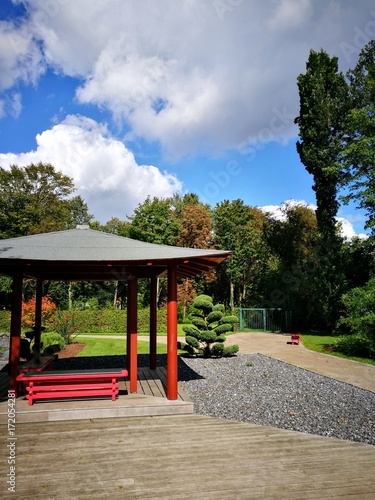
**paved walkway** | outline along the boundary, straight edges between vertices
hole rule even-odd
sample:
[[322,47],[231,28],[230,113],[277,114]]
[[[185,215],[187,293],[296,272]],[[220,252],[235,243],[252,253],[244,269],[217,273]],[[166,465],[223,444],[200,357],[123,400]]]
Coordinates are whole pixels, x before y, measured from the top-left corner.
[[371,365],[345,359],[328,354],[323,354],[308,350],[301,344],[295,346],[289,343],[290,339],[289,335],[267,333],[261,332],[247,332],[245,333],[237,333],[227,337],[226,345],[238,344],[242,353],[250,353],[255,352],[264,354],[289,363],[350,383],[369,390],[375,391],[375,365]]
[[[375,392],[375,365],[370,365],[333,356],[329,354],[323,354],[308,350],[301,344],[297,345],[292,345],[288,343],[290,339],[289,335],[260,332],[242,332],[227,336],[226,345],[238,344],[240,348],[239,353],[259,353],[329,376]],[[167,337],[161,336],[157,337],[158,342],[167,343]],[[106,338],[127,338],[116,336],[106,336]],[[148,340],[148,337],[139,336],[140,339]],[[104,337],[99,335],[90,335],[90,337]],[[184,337],[179,337],[179,340],[184,341]]]

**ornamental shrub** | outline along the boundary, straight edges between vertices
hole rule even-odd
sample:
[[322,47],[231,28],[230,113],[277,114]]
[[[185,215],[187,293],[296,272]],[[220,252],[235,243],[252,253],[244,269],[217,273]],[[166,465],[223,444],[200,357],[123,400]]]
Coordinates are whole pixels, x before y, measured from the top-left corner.
[[367,338],[371,343],[375,345],[375,276],[369,280],[365,286],[352,289],[346,294],[344,294],[342,300],[347,312],[347,316],[341,320],[341,323],[347,324],[354,334]]
[[217,304],[213,306],[213,311],[219,311],[223,313],[224,313],[225,308],[223,304]]
[[51,345],[58,344],[60,348],[60,350],[64,349],[66,345],[65,341],[61,335],[60,335],[56,332],[43,332],[41,335],[41,342],[43,345],[43,349]]
[[71,343],[73,339],[77,336],[77,332],[78,328],[74,322],[74,315],[63,311],[59,311],[56,316],[57,324],[55,328],[54,327],[55,332],[59,334],[64,340],[66,345],[67,344]]
[[238,323],[239,321],[238,317],[233,315],[228,315],[230,316],[226,316],[222,317],[219,321],[219,324],[227,323],[234,324]]
[[375,349],[372,343],[369,339],[357,334],[358,335],[345,335],[338,338],[335,342],[335,348],[340,352],[349,356],[352,356],[368,358],[375,358]]
[[232,331],[234,323],[238,322],[238,318],[233,316],[228,316],[229,322],[225,321],[226,317],[223,316],[224,306],[220,305],[213,305],[212,298],[206,295],[200,295],[194,299],[193,306],[195,310],[190,317],[192,325],[184,325],[182,328],[186,335],[186,343],[180,346],[185,352],[199,356],[206,357],[217,356],[215,357],[229,356],[235,354],[239,348],[237,344],[229,347],[224,347],[224,343],[226,339],[224,333]]
[[214,310],[208,314],[207,318],[207,322],[211,324],[215,322],[219,322],[220,321],[222,317],[222,313],[221,312],[217,310]]
[[[50,296],[46,295],[47,296],[42,297],[42,319],[43,323],[47,330],[54,328],[55,315],[58,310],[57,306],[53,302]],[[22,303],[22,328],[29,328],[34,325],[35,321],[35,307],[36,301],[35,297],[27,301]]]
[[185,325],[183,328],[184,332],[188,335],[195,337],[199,336],[200,334],[200,332],[195,326],[191,325]]

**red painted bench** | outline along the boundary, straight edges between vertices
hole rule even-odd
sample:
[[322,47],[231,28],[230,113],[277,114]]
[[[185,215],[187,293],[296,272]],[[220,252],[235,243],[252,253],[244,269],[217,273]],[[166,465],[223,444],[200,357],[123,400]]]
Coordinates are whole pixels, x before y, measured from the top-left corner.
[[39,399],[63,398],[95,396],[111,396],[111,400],[115,400],[118,393],[118,380],[127,376],[128,374],[127,370],[121,369],[104,369],[102,370],[56,371],[23,373],[17,376],[17,381],[27,384],[26,389],[27,393],[26,396],[29,406],[33,404],[34,400]]
[[300,334],[291,334],[291,344],[293,345],[294,343],[299,344],[300,344]]
[[18,369],[20,373],[31,372],[38,372],[46,370],[51,370],[53,362],[58,358],[57,354],[45,356],[40,357],[40,363],[35,362],[33,359],[24,363],[19,365]]

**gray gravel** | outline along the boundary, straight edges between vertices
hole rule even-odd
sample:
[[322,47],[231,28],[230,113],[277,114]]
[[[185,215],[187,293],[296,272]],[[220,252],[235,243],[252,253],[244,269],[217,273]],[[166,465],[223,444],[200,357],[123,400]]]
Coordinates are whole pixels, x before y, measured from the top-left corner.
[[375,444],[375,393],[292,365],[260,354],[239,354],[232,358],[211,359],[181,358],[180,379],[184,377],[184,363],[188,371],[192,370],[201,377],[184,381],[184,388],[193,399],[195,412],[199,414],[262,425],[372,444]]
[[[195,411],[199,414],[308,433],[367,443],[375,446],[375,393],[329,377],[312,372],[261,354],[239,354],[230,358],[210,359],[179,357],[179,379],[186,391],[193,398]],[[54,369],[84,369],[125,367],[125,356],[105,356],[103,357],[82,357],[61,359],[54,363]],[[139,366],[147,366],[149,359],[147,355],[138,355]],[[166,366],[166,355],[157,355],[158,366]]]

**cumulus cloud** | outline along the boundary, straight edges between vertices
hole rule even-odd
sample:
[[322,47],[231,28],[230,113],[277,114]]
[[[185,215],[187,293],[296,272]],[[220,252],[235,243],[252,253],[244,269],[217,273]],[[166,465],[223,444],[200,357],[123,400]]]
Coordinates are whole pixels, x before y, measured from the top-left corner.
[[9,89],[19,82],[23,82],[27,84],[36,82],[39,76],[44,72],[45,68],[43,61],[43,56],[41,50],[33,36],[32,28],[26,23],[21,26],[15,26],[12,22],[0,21],[0,92]]
[[81,194],[98,220],[104,222],[114,216],[124,219],[126,215],[130,215],[138,203],[143,202],[148,195],[162,197],[166,197],[181,190],[182,184],[175,175],[165,172],[161,172],[157,167],[150,165],[138,165],[132,152],[128,150],[124,144],[110,135],[105,125],[101,125],[93,120],[86,117],[68,116],[64,121],[36,136],[37,146],[36,150],[20,154],[0,154],[0,165],[6,168],[13,164],[25,166],[31,163],[45,162],[54,165],[56,169],[73,178],[79,194]]
[[261,210],[269,215],[276,220],[285,221],[287,217],[286,214],[287,209],[293,208],[297,206],[303,206],[311,210],[315,211],[317,207],[315,204],[310,204],[303,200],[298,200],[290,199],[285,201],[280,205],[269,205],[260,207]]
[[367,239],[370,235],[363,233],[358,234],[356,233],[352,223],[347,219],[343,217],[336,217],[336,219],[339,225],[342,237],[348,240],[352,239],[353,237],[357,237],[361,239]]
[[[280,221],[284,221],[287,219],[286,212],[288,208],[292,208],[296,206],[303,206],[308,208],[311,210],[316,211],[317,207],[315,204],[310,204],[303,200],[297,200],[292,199],[284,201],[281,205],[269,205],[260,207],[260,209],[274,219]],[[348,218],[340,217],[336,217],[336,220],[339,226],[341,236],[345,239],[349,240],[354,237],[358,237],[362,239],[368,238],[368,234],[358,234],[356,233],[352,223],[350,220],[351,216],[348,216]]]
[[[288,140],[297,133],[293,120],[298,113],[297,75],[304,71],[310,48],[318,50],[322,47],[331,54],[339,56],[346,67],[353,65],[362,46],[373,37],[372,24],[375,17],[372,0],[362,0],[360,4],[330,0],[277,0],[265,2],[250,2],[226,0],[201,1],[145,0],[141,2],[116,0],[75,1],[71,0],[24,0],[29,16],[18,31],[13,27],[4,27],[21,36],[17,51],[8,57],[6,49],[2,51],[7,76],[2,84],[8,86],[18,78],[31,79],[40,71],[41,61],[39,47],[43,46],[43,64],[63,74],[81,78],[81,83],[77,91],[78,102],[98,105],[107,109],[130,130],[128,138],[142,137],[162,144],[164,151],[175,157],[200,150],[219,151],[241,147],[245,144]],[[31,54],[31,61],[25,60],[25,54]]]

